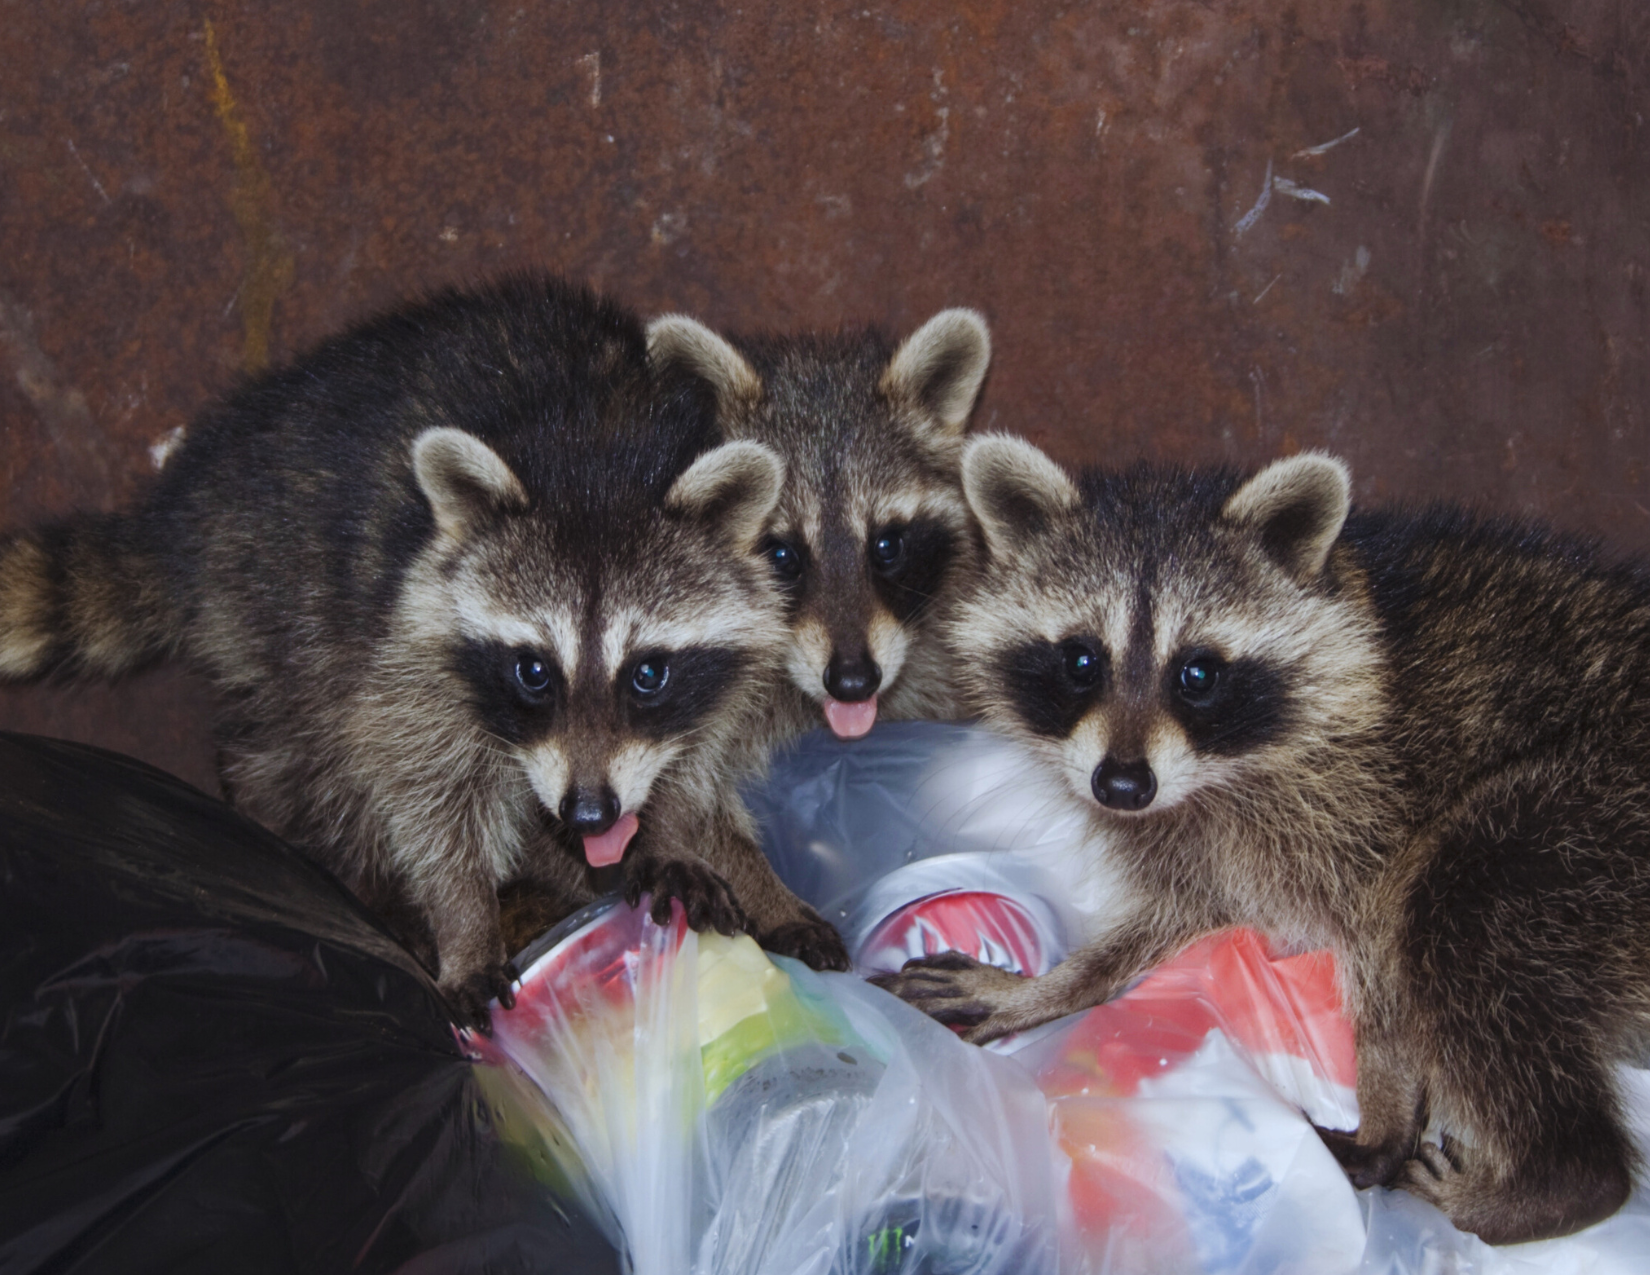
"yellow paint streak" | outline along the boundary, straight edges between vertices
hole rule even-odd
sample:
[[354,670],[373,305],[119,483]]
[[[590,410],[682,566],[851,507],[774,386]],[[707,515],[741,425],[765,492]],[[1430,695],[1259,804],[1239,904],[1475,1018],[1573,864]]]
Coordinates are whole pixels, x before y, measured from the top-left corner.
[[267,367],[273,308],[279,294],[293,282],[294,261],[273,221],[273,186],[263,167],[225,73],[214,26],[207,19],[204,34],[213,105],[229,139],[236,176],[230,205],[246,246],[247,258],[239,299],[243,320],[243,368],[252,373]]

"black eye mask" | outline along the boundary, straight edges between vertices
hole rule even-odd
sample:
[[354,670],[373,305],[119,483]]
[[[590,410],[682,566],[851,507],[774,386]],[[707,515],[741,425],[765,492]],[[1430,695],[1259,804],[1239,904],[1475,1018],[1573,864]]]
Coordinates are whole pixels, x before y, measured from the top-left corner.
[[1000,658],[997,669],[1009,704],[1031,732],[1053,738],[1065,738],[1104,695],[1110,678],[1110,662],[1099,639],[1082,637],[1061,642],[1033,641],[1011,649]]
[[551,733],[566,704],[566,684],[558,664],[546,653],[497,641],[466,639],[455,645],[451,665],[469,688],[469,697],[485,731],[512,744],[525,744]]
[[1168,711],[1174,716],[1197,751],[1217,755],[1236,755],[1271,742],[1285,733],[1291,719],[1286,679],[1281,670],[1258,659],[1239,659],[1229,663],[1210,652],[1193,649],[1170,663],[1162,690]]
[[889,611],[902,622],[916,618],[941,588],[954,551],[954,536],[945,525],[935,520],[919,518],[907,524],[893,524],[871,531],[866,546],[867,563],[877,594]]
[[651,652],[632,660],[622,671],[619,691],[626,723],[638,734],[653,739],[664,739],[690,731],[715,709],[741,675],[746,659],[744,653],[732,648],[710,647],[689,647],[671,652]]

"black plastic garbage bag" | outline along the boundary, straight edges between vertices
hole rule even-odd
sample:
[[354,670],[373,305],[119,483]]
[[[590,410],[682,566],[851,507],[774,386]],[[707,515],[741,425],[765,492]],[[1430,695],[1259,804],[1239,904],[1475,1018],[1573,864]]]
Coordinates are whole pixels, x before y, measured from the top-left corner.
[[556,1196],[553,1170],[509,1149],[495,1130],[511,1114],[483,1096],[449,1029],[447,1011],[426,974],[334,879],[271,835],[200,792],[130,759],[72,744],[0,735],[0,1272],[617,1271],[617,1256],[573,1204]]

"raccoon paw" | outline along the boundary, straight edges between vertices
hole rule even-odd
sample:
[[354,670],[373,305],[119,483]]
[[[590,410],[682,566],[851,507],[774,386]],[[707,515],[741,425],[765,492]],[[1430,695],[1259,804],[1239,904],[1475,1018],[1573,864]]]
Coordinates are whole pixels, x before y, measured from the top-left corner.
[[1581,1153],[1587,1160],[1562,1166],[1540,1157],[1507,1168],[1495,1165],[1485,1154],[1445,1134],[1436,1141],[1422,1141],[1393,1183],[1441,1209],[1458,1229],[1474,1233],[1492,1246],[1565,1236],[1610,1216],[1625,1203],[1633,1188],[1633,1174],[1624,1147],[1610,1148],[1595,1142]]
[[1391,1186],[1411,1154],[1409,1148],[1397,1144],[1369,1146],[1358,1143],[1356,1131],[1340,1131],[1314,1126],[1316,1132],[1343,1168],[1354,1187],[1361,1189],[1378,1186]]
[[693,860],[640,858],[627,866],[626,901],[633,907],[638,905],[643,894],[651,894],[651,918],[662,927],[670,922],[672,899],[681,901],[689,927],[697,932],[709,929],[728,936],[747,931],[747,917],[727,882],[707,865]]
[[982,1044],[1030,1025],[1017,1021],[1010,1013],[1013,1000],[1028,982],[1024,976],[985,964],[961,952],[950,951],[906,962],[899,973],[876,976],[868,981],[894,994],[946,1026],[965,1028],[960,1034],[969,1043]]
[[1399,1167],[1389,1185],[1403,1189],[1437,1207],[1451,1217],[1461,1229],[1479,1230],[1477,1226],[1463,1225],[1465,1206],[1477,1203],[1473,1189],[1477,1184],[1465,1170],[1461,1145],[1446,1134],[1437,1141],[1422,1141]]
[[495,997],[505,1011],[515,1007],[515,994],[513,985],[520,976],[513,963],[505,962],[472,973],[441,989],[454,1012],[455,1023],[491,1035],[491,1018],[490,1003]]
[[800,960],[815,970],[849,971],[851,964],[845,945],[835,928],[821,918],[811,915],[801,920],[784,923],[756,937],[759,945],[768,951]]

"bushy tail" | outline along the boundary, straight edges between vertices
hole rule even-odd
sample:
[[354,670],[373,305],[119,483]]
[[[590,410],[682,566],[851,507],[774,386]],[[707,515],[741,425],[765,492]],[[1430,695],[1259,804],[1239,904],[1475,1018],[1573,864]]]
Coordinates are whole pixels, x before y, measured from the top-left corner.
[[25,680],[51,675],[70,677],[115,677],[174,651],[182,638],[182,621],[157,556],[145,548],[138,518],[127,514],[81,516],[0,540],[0,679]]

